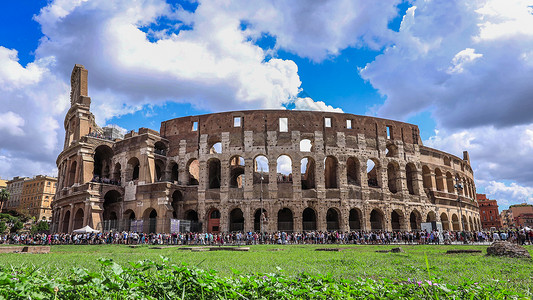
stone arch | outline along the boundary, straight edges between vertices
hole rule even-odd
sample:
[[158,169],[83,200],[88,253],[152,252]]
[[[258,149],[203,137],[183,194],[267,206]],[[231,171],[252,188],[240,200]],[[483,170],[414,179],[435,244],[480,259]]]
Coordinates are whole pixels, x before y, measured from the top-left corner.
[[[257,155],[254,159],[254,166],[253,183],[256,184],[261,184],[261,182],[264,184],[268,184],[269,180],[269,162],[267,157],[263,155]],[[263,180],[260,179],[263,178]]]
[[442,214],[441,212],[440,218],[443,228],[443,230],[450,230],[449,221],[448,215],[444,212]]
[[314,209],[310,207],[308,207],[303,211],[302,216],[302,227],[304,231],[310,231],[317,230],[317,217],[316,213]]
[[195,158],[191,158],[187,164],[188,181],[188,185],[198,185],[199,183],[199,161]]
[[315,174],[316,166],[315,160],[311,157],[304,157],[301,161],[301,182],[302,190],[312,189],[316,188],[316,178]]
[[452,230],[455,231],[459,231],[460,229],[460,224],[459,219],[455,213],[453,214],[452,215]]
[[418,183],[417,185],[418,179],[418,172],[416,167],[414,163],[408,163],[406,166],[405,170],[406,174],[406,183],[408,191],[410,195],[418,195]]
[[437,221],[436,217],[436,213],[433,211],[429,211],[427,214],[426,218],[426,222],[433,222]]
[[[260,208],[256,210],[254,214],[254,231],[257,232],[265,231],[266,225],[266,220],[267,212],[264,208],[262,209]],[[263,219],[262,226],[263,226],[261,229],[261,218]]]
[[454,193],[454,180],[452,175],[449,171],[447,172],[446,173],[446,177],[447,189],[448,193]]
[[379,209],[376,208],[371,211],[370,216],[371,230],[375,231],[376,230],[383,230],[385,229],[384,222],[384,216],[383,212]]
[[435,175],[436,185],[437,191],[444,191],[443,176],[443,175],[440,169],[438,168],[436,168],[435,171]]
[[374,158],[372,158],[367,160],[367,176],[368,186],[374,188],[378,188],[380,187],[380,183],[378,179],[380,175],[380,165],[378,160]]
[[103,224],[102,229],[106,231],[113,230],[118,230],[118,215],[120,215],[122,197],[121,193],[116,190],[109,190],[104,196],[103,211],[102,216]]
[[76,229],[79,229],[83,227],[84,211],[82,208],[79,208],[76,212],[74,216],[73,227],[74,231]]
[[471,216],[468,217],[469,223],[469,228],[471,231],[475,230],[474,228],[474,224]]
[[467,217],[463,213],[462,218],[460,221],[462,223],[463,227],[463,231],[469,231],[470,229]]
[[218,233],[221,231],[220,228],[220,222],[221,214],[219,210],[215,208],[211,208],[207,214],[208,232],[214,233]]
[[432,182],[432,178],[431,171],[428,166],[424,165],[422,168],[423,182],[423,187],[426,189],[430,189],[430,191],[433,187]]
[[216,142],[212,142],[212,144],[209,148],[209,154],[221,154],[222,152],[222,145],[220,141],[214,141]]
[[243,157],[236,155],[238,156],[233,156],[230,160],[230,185],[228,185],[232,188],[243,188],[243,187],[245,183],[245,161]]
[[398,209],[396,209],[391,212],[391,227],[393,231],[398,231],[402,230],[402,225],[404,222],[404,216],[402,211]]
[[392,143],[388,143],[386,147],[386,157],[398,157],[398,147],[394,144]]
[[240,231],[244,231],[244,216],[242,210],[239,208],[235,208],[230,212],[229,217],[229,231],[231,232]]
[[166,156],[167,146],[161,141],[157,141],[154,145],[154,152],[157,154],[161,155]]
[[324,169],[325,187],[326,189],[333,188],[338,188],[338,180],[337,175],[338,163],[337,159],[333,156],[327,156],[324,161]]
[[136,217],[135,212],[131,209],[127,209],[123,214],[123,218],[125,225],[125,226],[124,230],[129,231],[131,230],[131,223],[136,220]]
[[388,186],[389,191],[394,194],[400,191],[401,189],[401,185],[399,182],[400,178],[399,165],[395,162],[389,162],[387,166],[387,170]]
[[410,223],[410,227],[411,231],[418,230],[422,229],[421,228],[421,224],[422,218],[420,213],[418,210],[414,209],[410,214],[410,218],[409,219]]
[[352,208],[349,212],[349,224],[350,230],[361,230],[361,219],[362,214],[360,210],[356,208]]
[[309,139],[302,139],[300,142],[300,152],[313,152],[314,150],[314,146],[311,140]]
[[336,231],[340,230],[340,214],[337,208],[329,208],[326,214],[326,219],[327,231]]
[[358,159],[354,157],[349,157],[347,160],[346,164],[347,174],[347,183],[350,185],[360,185],[360,164]]
[[279,185],[281,183],[292,182],[292,160],[289,155],[282,154],[284,155],[280,155],[277,159],[277,168],[276,166],[277,174],[277,181]]
[[155,208],[149,207],[144,211],[143,216],[143,222],[144,232],[149,233],[156,233],[157,229],[157,212]]
[[70,215],[70,210],[66,211],[63,217],[62,226],[62,232],[65,233],[69,233],[69,229]]
[[293,214],[292,210],[286,207],[281,209],[278,212],[278,221],[277,223],[278,231],[292,232],[293,230],[293,222],[294,224]]
[[110,173],[111,163],[113,155],[113,151],[110,146],[104,145],[100,145],[95,149],[94,158],[94,162],[93,175],[94,177],[107,178],[109,179],[111,174]]
[[197,212],[195,210],[191,209],[189,210],[187,210],[184,215],[184,219],[190,221],[194,222],[198,222],[199,221],[199,217]]
[[208,188],[211,189],[219,189],[221,185],[221,163],[219,159],[216,158],[212,158],[207,161],[208,171],[207,177],[208,179]]
[[128,161],[127,166],[128,164],[128,171],[127,169],[128,175],[127,181],[139,180],[140,170],[140,163],[138,158],[136,157],[131,157]]

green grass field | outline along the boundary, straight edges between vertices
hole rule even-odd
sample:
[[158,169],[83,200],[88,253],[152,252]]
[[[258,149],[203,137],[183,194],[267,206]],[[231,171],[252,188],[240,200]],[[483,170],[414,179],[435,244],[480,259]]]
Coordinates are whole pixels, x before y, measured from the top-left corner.
[[[81,245],[77,246],[52,246],[50,254],[0,254],[0,265],[4,267],[22,267],[35,266],[47,272],[53,272],[58,275],[68,275],[74,266],[94,270],[99,269],[98,258],[110,258],[122,265],[146,259],[159,261],[161,256],[167,257],[171,263],[182,263],[204,269],[214,269],[222,276],[231,276],[237,271],[245,274],[282,272],[290,276],[305,272],[312,274],[329,274],[338,279],[354,279],[359,277],[386,278],[396,281],[436,279],[442,283],[463,284],[476,282],[482,284],[500,286],[529,295],[533,292],[533,260],[489,257],[485,256],[487,246],[401,246],[405,253],[377,253],[376,250],[386,250],[395,246],[365,246],[353,245],[337,246],[343,249],[339,252],[314,251],[316,248],[337,247],[330,245],[323,246],[305,245],[275,246],[277,245],[252,246],[249,252],[216,251],[196,252],[181,250],[177,247],[154,249],[150,246],[131,248],[127,246],[107,245]],[[444,254],[448,249],[482,249],[484,254]],[[528,251],[533,254],[533,246],[527,246]],[[425,257],[429,263],[429,276]]]

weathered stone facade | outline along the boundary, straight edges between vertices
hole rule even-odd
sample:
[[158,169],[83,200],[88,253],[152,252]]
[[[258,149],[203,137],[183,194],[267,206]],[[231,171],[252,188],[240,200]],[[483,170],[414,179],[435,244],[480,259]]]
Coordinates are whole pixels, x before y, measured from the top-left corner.
[[[54,206],[53,231],[66,232],[87,225],[100,229],[134,230],[169,232],[171,219],[189,220],[200,223],[203,231],[259,230],[262,206],[263,210],[263,227],[265,231],[340,230],[362,229],[404,230],[419,229],[422,221],[441,221],[445,229],[480,229],[479,208],[476,201],[473,173],[467,153],[461,158],[422,145],[417,126],[390,120],[340,113],[280,110],[237,111],[179,118],[162,122],[160,132],[144,128],[129,133],[121,140],[107,140],[95,136],[94,132],[100,132],[90,111],[90,99],[87,95],[87,70],[76,64],[73,74],[72,106],[65,119],[66,139],[64,151],[58,156],[59,185]],[[91,182],[96,177],[121,184]],[[133,226],[137,220],[143,220],[142,228]],[[455,183],[462,183],[463,189],[456,190]]]

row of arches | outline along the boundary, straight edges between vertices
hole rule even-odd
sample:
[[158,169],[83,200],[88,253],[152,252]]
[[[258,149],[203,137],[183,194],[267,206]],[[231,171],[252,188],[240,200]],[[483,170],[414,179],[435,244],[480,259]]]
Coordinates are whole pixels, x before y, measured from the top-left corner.
[[[433,173],[429,166],[425,165],[422,168],[423,183],[423,187],[426,189],[439,191],[454,194],[458,191],[459,195],[467,197],[475,200],[475,186],[473,180],[460,176],[457,172],[455,175],[448,171],[444,173],[440,168],[436,167]],[[457,189],[455,185],[457,183],[461,184],[462,188]]]

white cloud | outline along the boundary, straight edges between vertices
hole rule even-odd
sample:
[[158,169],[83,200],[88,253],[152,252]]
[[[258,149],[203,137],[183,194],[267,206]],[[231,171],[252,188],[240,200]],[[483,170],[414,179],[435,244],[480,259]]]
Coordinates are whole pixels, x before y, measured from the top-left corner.
[[322,101],[315,101],[309,97],[301,98],[300,97],[294,100],[295,108],[297,110],[302,110],[321,111],[325,111],[342,113],[344,111],[340,108],[334,108],[333,106],[329,105]]
[[471,63],[477,59],[483,56],[482,54],[475,53],[475,49],[469,48],[467,48],[463,50],[456,54],[452,60],[452,66],[448,69],[448,73],[462,73],[464,70],[464,66],[467,65]]
[[485,188],[485,192],[489,195],[489,199],[496,199],[499,205],[505,208],[510,205],[515,204],[526,203],[533,204],[533,188],[519,185],[515,183],[506,184],[502,182],[489,181]]
[[5,113],[0,113],[0,132],[5,131],[7,134],[15,136],[20,136],[24,135],[24,131],[22,128],[25,122],[23,118],[19,115],[13,112],[10,111]]

